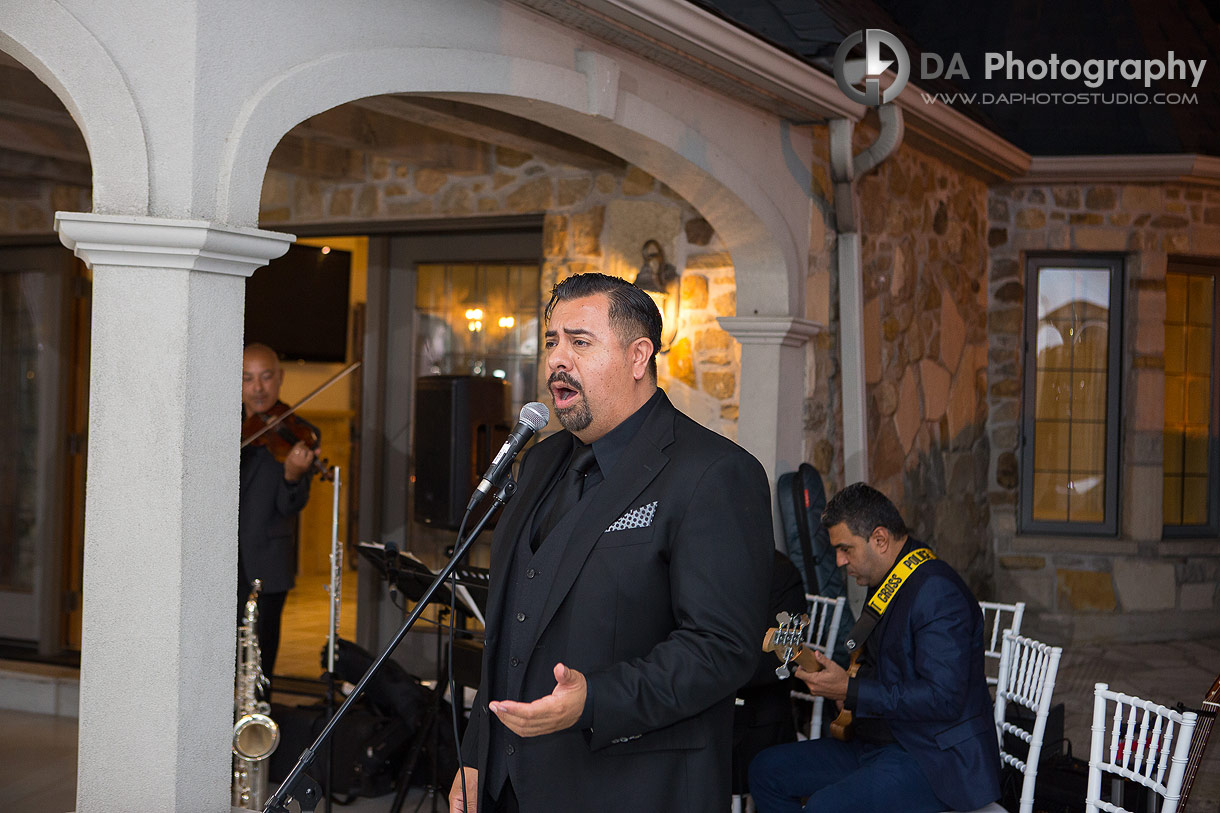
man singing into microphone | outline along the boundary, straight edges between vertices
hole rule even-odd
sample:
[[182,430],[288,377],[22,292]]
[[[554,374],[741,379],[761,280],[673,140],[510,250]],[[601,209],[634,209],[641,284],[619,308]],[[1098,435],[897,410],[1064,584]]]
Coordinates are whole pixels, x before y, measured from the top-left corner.
[[754,671],[765,617],[773,545],[769,486],[762,466],[745,451],[678,412],[656,384],[656,359],[663,320],[649,296],[632,284],[599,273],[570,277],[556,287],[545,312],[548,384],[563,431],[537,444],[522,460],[519,489],[497,526],[492,545],[492,578],[482,679],[463,744],[463,763],[450,792],[450,813],[588,811],[712,811],[729,807],[733,696]]

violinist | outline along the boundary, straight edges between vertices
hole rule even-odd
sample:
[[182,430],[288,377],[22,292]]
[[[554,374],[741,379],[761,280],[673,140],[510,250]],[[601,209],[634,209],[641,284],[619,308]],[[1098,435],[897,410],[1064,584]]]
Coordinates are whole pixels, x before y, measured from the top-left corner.
[[[295,428],[305,428],[301,441],[281,431],[267,432],[241,448],[239,491],[239,545],[238,620],[254,579],[262,581],[262,590],[258,598],[258,631],[264,674],[272,676],[279,643],[281,616],[288,591],[294,586],[296,566],[296,517],[308,501],[320,434],[296,415],[290,416]],[[289,409],[278,398],[285,373],[275,352],[265,344],[250,344],[244,349],[242,380],[243,443],[272,417]]]

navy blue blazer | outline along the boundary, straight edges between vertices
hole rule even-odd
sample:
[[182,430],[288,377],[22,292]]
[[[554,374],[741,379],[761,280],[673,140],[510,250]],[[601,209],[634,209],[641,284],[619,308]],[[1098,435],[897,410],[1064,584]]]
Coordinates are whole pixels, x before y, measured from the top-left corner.
[[[991,697],[985,680],[983,646],[983,618],[976,598],[952,567],[939,558],[923,564],[907,579],[870,638],[869,649],[877,654],[876,670],[870,678],[853,679],[854,714],[861,718],[884,718],[897,742],[916,759],[941,800],[955,810],[974,810],[1000,798],[998,745]],[[921,543],[911,541],[906,548],[922,547]]]

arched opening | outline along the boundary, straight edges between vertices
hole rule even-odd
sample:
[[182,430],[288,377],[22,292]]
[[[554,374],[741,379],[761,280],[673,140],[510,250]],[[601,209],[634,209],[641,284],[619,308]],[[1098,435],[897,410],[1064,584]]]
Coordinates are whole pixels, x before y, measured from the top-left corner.
[[[259,227],[295,233],[307,245],[351,250],[350,322],[368,332],[363,342],[353,334],[342,361],[308,360],[288,350],[283,400],[292,403],[353,361],[365,361],[365,384],[357,394],[342,384],[302,409],[306,418],[324,427],[325,449],[332,462],[347,461],[341,521],[347,540],[390,542],[438,568],[454,535],[418,516],[417,478],[428,476],[413,464],[418,426],[416,380],[431,374],[492,377],[507,370],[513,385],[507,403],[549,399],[539,374],[540,311],[553,284],[570,274],[597,270],[632,280],[641,268],[644,244],[654,240],[680,276],[676,335],[671,349],[659,358],[660,383],[680,409],[715,430],[735,438],[741,393],[740,347],[715,320],[737,313],[738,278],[727,242],[698,208],[656,177],[604,148],[540,122],[464,100],[384,94],[346,103],[309,117],[289,130],[271,152],[259,202]],[[289,595],[277,673],[303,692],[317,675],[317,649],[324,637],[324,590],[332,515],[329,486],[319,483],[302,514],[297,585]],[[372,648],[396,628],[376,599],[384,584],[365,577],[361,582],[359,643]],[[428,679],[434,650],[430,638],[402,648],[412,670]],[[486,567],[487,533],[470,562]],[[384,464],[348,470],[352,460],[379,457]],[[505,287],[515,289],[516,310],[506,311]],[[369,439],[358,449],[344,449],[349,436]],[[510,408],[496,421],[511,427],[517,410]],[[347,604],[355,594],[349,581],[342,592]],[[529,369],[512,374],[514,357]],[[356,625],[350,614],[340,620],[346,630]],[[485,312],[475,329],[473,311]],[[383,355],[364,357],[372,346]]]
[[21,657],[23,652],[48,657],[79,651],[84,488],[84,436],[88,382],[88,270],[61,246],[52,229],[55,210],[88,211],[92,193],[90,155],[80,129],[55,93],[19,60],[0,52],[0,72],[5,98],[5,124],[0,149],[0,376],[4,379],[0,410],[0,478],[5,496],[0,512],[0,636],[8,640],[11,655]]
[[[776,187],[767,188],[768,180],[790,180],[783,165],[762,169],[745,164],[734,140],[715,132],[700,132],[677,115],[617,86],[618,69],[612,62],[592,54],[577,55],[578,71],[518,57],[454,49],[390,48],[364,53],[336,53],[297,67],[265,84],[243,109],[220,160],[216,218],[229,223],[254,223],[259,190],[250,180],[261,172],[282,135],[305,119],[352,100],[402,92],[461,101],[501,111],[581,139],[644,170],[694,205],[723,236],[739,272],[750,276],[748,314],[797,315],[803,306],[800,297],[808,223],[804,211],[790,212],[776,199]],[[796,192],[808,208],[803,188]]]

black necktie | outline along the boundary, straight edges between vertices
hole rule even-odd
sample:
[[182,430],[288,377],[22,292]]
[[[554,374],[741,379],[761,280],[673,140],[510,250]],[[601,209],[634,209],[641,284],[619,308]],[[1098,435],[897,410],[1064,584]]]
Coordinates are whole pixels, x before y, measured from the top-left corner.
[[567,470],[555,488],[554,497],[549,511],[539,528],[538,535],[532,540],[531,547],[535,552],[542,539],[546,537],[567,513],[579,502],[585,485],[586,475],[597,467],[592,445],[577,445],[569,460]]

